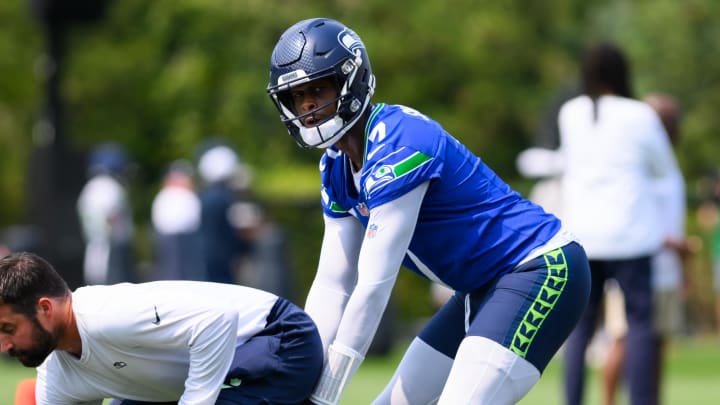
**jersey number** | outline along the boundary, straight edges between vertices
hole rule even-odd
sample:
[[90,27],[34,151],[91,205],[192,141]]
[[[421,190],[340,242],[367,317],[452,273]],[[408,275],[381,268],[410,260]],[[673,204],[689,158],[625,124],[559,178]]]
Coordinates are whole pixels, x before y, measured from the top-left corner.
[[[371,142],[381,142],[386,136],[386,127],[385,122],[381,121],[373,128],[368,137]],[[400,106],[401,110],[406,114],[412,116],[421,118],[428,121],[428,117],[416,110],[405,106]]]

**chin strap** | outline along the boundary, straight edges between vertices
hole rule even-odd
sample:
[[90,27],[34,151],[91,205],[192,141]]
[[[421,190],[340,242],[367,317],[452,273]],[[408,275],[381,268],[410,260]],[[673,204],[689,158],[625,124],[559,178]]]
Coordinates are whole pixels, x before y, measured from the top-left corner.
[[364,359],[362,355],[350,348],[337,343],[332,343],[329,347],[326,361],[322,375],[310,399],[314,403],[320,405],[334,405],[338,404],[341,395],[348,381],[355,373]]

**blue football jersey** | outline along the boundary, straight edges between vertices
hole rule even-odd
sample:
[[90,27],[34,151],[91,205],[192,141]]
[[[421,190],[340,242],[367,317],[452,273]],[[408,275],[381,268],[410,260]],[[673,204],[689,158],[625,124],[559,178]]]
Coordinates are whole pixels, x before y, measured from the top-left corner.
[[430,182],[420,209],[415,230],[403,262],[404,266],[431,280],[440,281],[458,291],[469,292],[481,287],[496,276],[508,272],[533,250],[549,241],[561,227],[559,220],[513,190],[476,156],[447,132],[435,121],[413,109],[399,105],[377,104],[373,108],[365,130],[365,154],[360,176],[360,191],[355,187],[350,163],[346,156],[333,147],[328,148],[320,161],[323,212],[330,217],[355,216],[367,229],[370,210],[399,197],[426,181]]

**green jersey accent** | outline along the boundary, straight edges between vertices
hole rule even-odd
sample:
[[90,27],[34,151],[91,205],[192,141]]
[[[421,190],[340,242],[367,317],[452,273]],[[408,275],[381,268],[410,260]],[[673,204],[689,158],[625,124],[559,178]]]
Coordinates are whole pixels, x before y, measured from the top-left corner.
[[547,268],[547,277],[537,296],[523,318],[514,335],[509,349],[521,357],[525,358],[530,347],[539,329],[542,325],[546,318],[557,302],[563,291],[568,279],[568,269],[564,253],[560,247],[543,255]]
[[396,177],[402,176],[420,166],[425,163],[431,159],[431,157],[421,152],[416,152],[403,161],[396,164],[393,168],[394,173]]
[[336,203],[335,202],[331,202],[329,208],[334,212],[343,213],[347,212],[347,209],[345,209]]

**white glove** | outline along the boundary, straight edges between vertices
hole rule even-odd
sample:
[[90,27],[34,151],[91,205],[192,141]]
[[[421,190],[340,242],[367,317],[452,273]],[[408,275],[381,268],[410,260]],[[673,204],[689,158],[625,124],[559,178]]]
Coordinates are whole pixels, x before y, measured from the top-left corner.
[[334,343],[329,346],[328,351],[327,360],[323,369],[322,375],[310,399],[314,403],[320,405],[337,405],[346,384],[357,370],[364,359],[364,357],[354,350],[339,343]]

